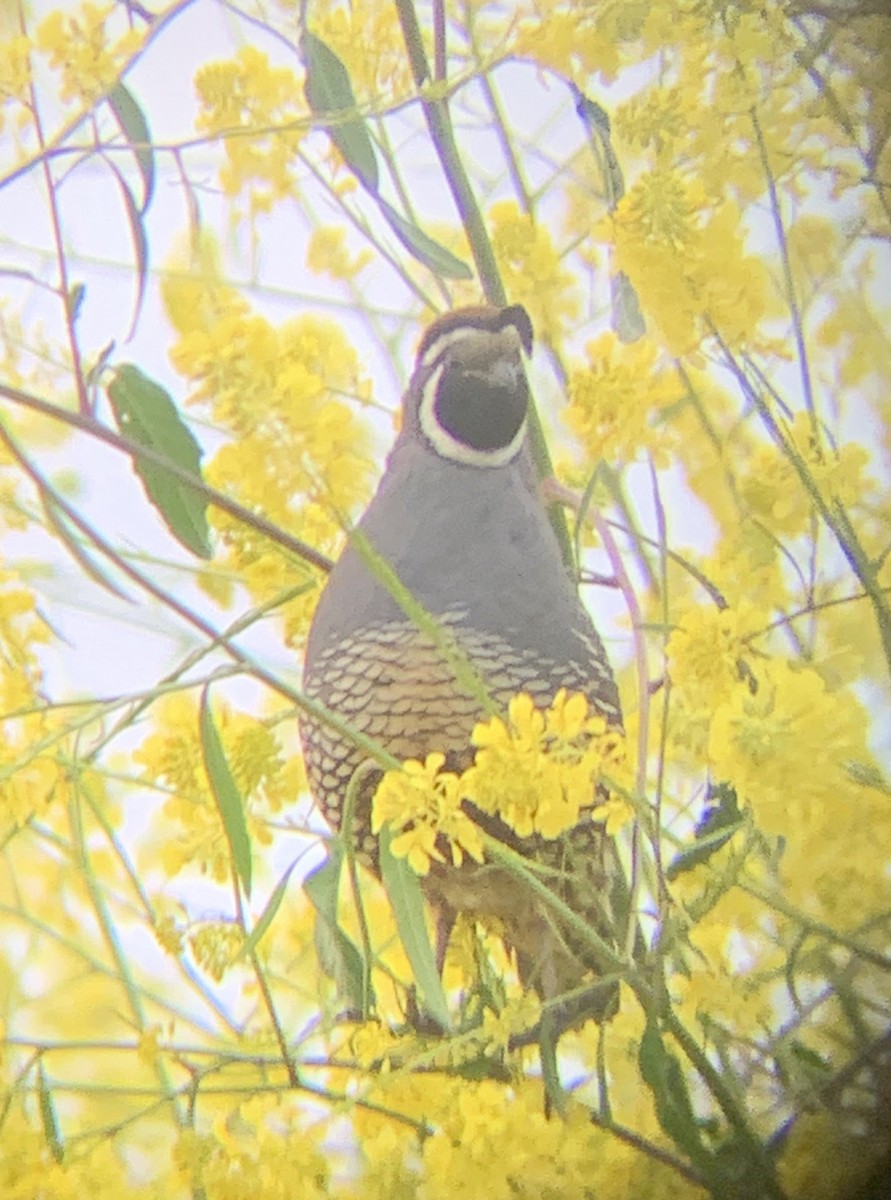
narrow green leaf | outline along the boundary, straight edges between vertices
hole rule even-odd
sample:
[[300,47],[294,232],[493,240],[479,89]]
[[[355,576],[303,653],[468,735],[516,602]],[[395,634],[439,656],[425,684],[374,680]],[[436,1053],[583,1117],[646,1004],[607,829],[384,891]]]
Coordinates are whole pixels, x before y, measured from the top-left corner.
[[107,96],[107,101],[128,141],[134,148],[134,153],[143,181],[143,200],[139,211],[144,214],[153,196],[155,174],[153,149],[151,143],[151,137],[147,122],[142,110],[130,91],[122,83],[118,83]]
[[638,1058],[641,1075],[653,1094],[658,1122],[664,1132],[696,1163],[702,1166],[711,1162],[711,1156],[702,1143],[700,1130],[692,1106],[681,1066],[675,1057],[666,1048],[661,1034],[655,1022],[649,1019],[641,1041]]
[[111,577],[86,550],[69,526],[65,516],[49,496],[44,493],[41,498],[48,522],[65,546],[68,551],[89,578],[119,598],[129,603],[133,603],[132,597],[122,590]]
[[845,769],[849,777],[859,785],[880,791],[887,795],[891,796],[891,782],[875,764],[852,761],[845,764]]
[[[303,36],[303,51],[306,73],[304,88],[307,101],[312,111],[322,116],[356,108],[356,103],[348,71],[343,63],[324,41],[308,31]],[[357,116],[338,121],[327,127],[327,131],[347,164],[369,191],[376,194],[379,184],[378,167],[374,147],[363,118]]]
[[141,214],[126,180],[122,173],[110,162],[109,166],[116,178],[123,197],[133,244],[137,273],[137,286],[132,319],[125,341],[129,341],[135,330],[141,310],[145,292],[148,266],[148,245]]
[[381,197],[376,198],[383,214],[390,224],[395,235],[407,251],[435,273],[444,277],[458,279],[470,279],[474,276],[471,268],[463,261],[450,251],[403,217]]
[[590,508],[598,485],[601,481],[605,468],[605,464],[599,460],[590,476],[583,493],[576,513],[573,531],[573,540],[575,555],[575,562],[581,562],[582,552],[582,537]]
[[232,960],[236,961],[253,953],[270,927],[283,901],[291,874],[296,866],[296,861],[285,872],[273,891],[263,911],[247,939]]
[[37,1074],[39,1105],[42,1125],[45,1138],[54,1159],[57,1163],[61,1163],[64,1155],[64,1148],[59,1130],[55,1112],[55,1108],[42,1063],[38,1061]]
[[[132,364],[118,366],[106,390],[119,428],[129,438],[164,455],[181,468],[194,474],[197,483],[201,481],[200,464],[201,450],[194,436],[182,420],[169,394]],[[212,552],[206,514],[207,501],[199,492],[178,480],[162,467],[145,462],[136,457],[134,465],[150,501],[158,510],[173,535],[190,551],[203,558],[211,558]]]
[[557,1056],[557,1046],[558,1036],[553,1011],[544,1011],[540,1025],[539,1050],[543,1081],[548,1102],[559,1116],[564,1117],[566,1113],[567,1099],[560,1080]]
[[100,376],[115,348],[116,342],[112,338],[100,352],[96,359],[90,367],[85,376],[85,383],[88,390],[92,390],[98,386]]
[[250,840],[241,795],[231,774],[210,708],[208,688],[202,692],[200,715],[200,727],[203,758],[206,771],[222,820],[236,872],[245,893],[249,898],[251,890],[252,861]]
[[419,878],[405,860],[394,856],[390,847],[392,837],[386,825],[381,832],[379,843],[381,876],[391,904],[400,938],[412,968],[415,980],[429,1013],[445,1031],[451,1028],[447,1001],[436,966],[434,951],[426,927],[423,896]]
[[734,789],[726,784],[710,785],[707,798],[710,802],[696,828],[696,837],[693,844],[677,854],[666,869],[666,878],[670,881],[709,860],[719,849],[725,845],[744,824]]
[[339,884],[344,854],[342,846],[336,842],[331,844],[328,858],[304,880],[304,891],[316,911],[315,943],[323,971],[334,981],[338,991],[355,1011],[366,1014],[373,999],[366,993],[368,973],[363,955],[340,926],[338,918],[338,902]]
[[611,326],[622,344],[630,344],[640,339],[646,331],[646,325],[641,311],[637,294],[635,289],[623,271],[611,277]]
[[78,320],[86,294],[86,289],[84,284],[79,282],[70,286],[67,299],[67,307],[70,321],[73,324]]

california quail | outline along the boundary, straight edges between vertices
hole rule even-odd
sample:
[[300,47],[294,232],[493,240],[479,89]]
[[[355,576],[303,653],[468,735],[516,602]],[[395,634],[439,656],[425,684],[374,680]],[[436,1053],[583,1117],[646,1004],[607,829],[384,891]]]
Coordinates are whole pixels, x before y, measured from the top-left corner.
[[[523,359],[532,349],[532,326],[522,306],[461,308],[439,317],[424,334],[403,404],[402,425],[376,494],[358,528],[418,602],[452,635],[476,669],[492,700],[504,710],[513,694],[526,691],[540,708],[549,705],[560,687],[582,692],[611,725],[621,725],[619,697],[604,649],[562,561],[558,543],[539,495],[526,436],[529,394]],[[401,760],[443,750],[449,769],[461,771],[472,763],[471,731],[482,714],[480,699],[463,691],[441,651],[406,614],[354,545],[349,544],[331,573],[317,606],[307,646],[304,689]],[[460,867],[436,865],[424,881],[425,895],[437,913],[441,954],[457,913],[500,918],[505,941],[515,949],[521,977],[548,999],[580,984],[591,964],[545,911],[502,866],[466,862]],[[558,867],[562,898],[602,935],[609,938],[609,893],[616,857],[601,828],[588,814],[562,839],[519,838],[501,820],[475,813],[483,827],[529,858]],[[305,715],[301,727],[310,787],[328,823],[338,829],[348,782],[365,757],[344,735]],[[371,801],[381,773],[373,771],[360,785],[352,829],[357,852],[374,867],[378,847],[370,826]]]

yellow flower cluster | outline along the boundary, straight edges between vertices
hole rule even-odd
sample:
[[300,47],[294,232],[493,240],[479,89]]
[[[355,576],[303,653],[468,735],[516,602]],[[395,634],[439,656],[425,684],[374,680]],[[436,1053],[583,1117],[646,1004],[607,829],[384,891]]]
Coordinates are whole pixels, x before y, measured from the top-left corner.
[[871,391],[884,403],[886,396],[887,379],[891,370],[891,351],[886,333],[887,321],[877,320],[871,308],[871,299],[878,285],[877,273],[882,268],[870,257],[864,256],[864,261],[855,268],[852,290],[840,292],[834,299],[834,304],[819,325],[816,338],[820,346],[833,352],[828,362],[833,374],[835,386],[841,389],[850,389],[859,404],[865,392]]
[[441,837],[449,847],[454,865],[460,865],[465,854],[482,862],[483,848],[478,829],[462,805],[469,800],[482,812],[500,818],[522,838],[537,834],[552,840],[576,825],[585,811],[593,818],[606,819],[611,833],[633,815],[629,804],[614,790],[605,804],[594,807],[598,784],[613,788],[628,784],[623,734],[590,709],[585,695],[560,690],[547,711],[539,711],[528,694],[520,694],[511,699],[506,720],[497,716],[476,725],[471,739],[476,751],[474,764],[460,775],[442,771],[444,754],[430,753],[423,764],[409,759],[401,769],[385,773],[373,802],[373,829],[378,832],[386,825],[399,832],[392,845],[393,853],[406,858],[419,875],[428,873],[432,861],[445,861],[437,842]]
[[773,834],[789,834],[791,812],[838,803],[849,789],[845,773],[846,764],[868,759],[863,740],[863,717],[852,697],[829,694],[819,674],[811,668],[797,668],[781,660],[771,659],[759,669],[753,683],[739,683],[725,699],[717,703],[710,729],[709,755],[716,778],[731,780],[741,796],[751,803],[759,827]]
[[[776,532],[793,536],[806,533],[814,514],[813,500],[787,452],[771,443],[759,443],[753,450],[745,473],[741,472],[740,493],[754,516]],[[816,437],[810,416],[800,411],[787,428],[788,437],[811,481],[826,503],[837,502],[845,506],[855,503],[874,489],[866,470],[871,460],[867,449],[859,443],[850,442],[834,447],[825,437],[821,440]]]
[[744,246],[746,235],[740,210],[730,200],[708,209],[700,184],[691,183],[678,169],[659,166],[653,173],[641,177],[624,196],[612,218],[603,223],[604,230],[611,229],[616,252],[616,266],[627,274],[639,295],[643,311],[657,324],[668,351],[677,356],[695,353],[712,324],[731,347],[756,344],[759,321],[774,313],[776,304],[766,266],[759,257],[746,254]]
[[479,831],[462,807],[458,776],[452,772],[442,772],[446,757],[440,753],[431,753],[423,762],[407,760],[400,770],[386,772],[374,797],[372,827],[377,834],[386,824],[399,833],[392,842],[393,854],[406,858],[417,874],[426,875],[432,861],[444,862],[444,857],[436,843],[441,836],[449,845],[453,863],[460,866],[465,853],[478,862],[482,862],[483,854]]
[[56,740],[53,735],[54,719],[45,712],[40,692],[41,675],[37,649],[49,640],[48,627],[38,613],[35,597],[28,589],[16,583],[12,574],[0,567],[0,723],[0,839],[13,828],[24,825],[34,814],[42,814],[53,800],[63,800],[67,794],[66,774],[56,757]]
[[196,963],[213,979],[220,982],[235,959],[244,942],[244,935],[236,924],[224,922],[209,922],[203,924],[189,934],[188,943]]
[[[168,876],[174,876],[189,864],[195,864],[219,883],[230,878],[231,858],[219,814],[206,777],[200,740],[196,698],[177,694],[160,701],[155,710],[155,728],[134,753],[134,759],[144,768],[144,780],[168,792],[163,808],[164,821],[156,823],[144,844],[145,861],[161,862]],[[273,731],[256,718],[222,708],[216,717],[229,768],[243,799],[252,840],[264,846],[271,841],[266,818],[294,802],[303,782],[300,758],[285,759]]]
[[[405,52],[405,44],[395,6],[381,4],[376,0],[355,0],[346,7],[334,0],[325,0],[313,6],[312,29],[340,59],[347,69],[357,102],[380,104],[390,98],[401,98],[414,91],[414,84]],[[423,22],[422,33],[427,35],[429,27]]]
[[745,599],[741,599],[737,605],[721,609],[714,605],[698,606],[686,613],[671,633],[667,645],[667,655],[672,686],[680,690],[690,710],[711,715],[717,706],[734,693],[753,654],[752,639],[769,625],[769,615]]
[[352,279],[374,259],[370,250],[364,249],[354,256],[350,255],[347,245],[347,230],[342,226],[324,226],[313,230],[307,250],[306,261],[310,270],[317,274],[329,274],[333,279],[348,280]]
[[27,124],[30,119],[29,106],[29,90],[31,79],[31,41],[22,34],[0,42],[0,133],[5,128],[7,108],[13,111],[17,105],[20,109],[17,121],[20,126]]
[[195,85],[201,107],[196,123],[198,129],[213,134],[254,130],[253,136],[231,136],[224,139],[226,163],[220,170],[221,184],[226,195],[237,196],[248,183],[259,185],[252,190],[251,200],[253,211],[267,211],[277,200],[291,193],[294,187],[293,164],[305,132],[296,123],[306,117],[298,77],[288,68],[271,66],[267,54],[252,46],[244,46],[232,59],[208,64],[196,72]]
[[117,6],[111,5],[100,7],[87,1],[80,9],[73,12],[56,9],[49,13],[37,29],[36,46],[48,56],[51,67],[62,74],[61,97],[63,101],[76,99],[85,104],[93,103],[113,87],[125,62],[141,45],[140,34],[128,27],[121,36],[112,41],[105,26]]
[[173,1150],[173,1169],[165,1180],[162,1194],[172,1196],[200,1194],[225,1200],[324,1200],[334,1194],[330,1184],[332,1152],[324,1153],[318,1142],[326,1126],[309,1126],[298,1105],[288,1096],[259,1095],[235,1106],[218,1109],[212,1128],[188,1129],[182,1131]]
[[471,740],[476,748],[475,764],[461,777],[465,796],[484,812],[501,817],[521,837],[535,833],[554,839],[578,823],[581,812],[592,807],[596,785],[603,779],[612,784],[624,775],[625,745],[621,732],[608,726],[605,718],[590,709],[586,696],[560,689],[546,713],[536,709],[529,695],[521,694],[510,700],[507,722],[498,716],[476,726]]
[[[251,508],[320,549],[333,551],[341,540],[341,516],[352,514],[369,493],[374,464],[366,451],[366,434],[347,398],[363,403],[367,390],[355,351],[335,322],[308,314],[277,326],[250,311],[242,297],[216,277],[211,247],[202,248],[203,265],[197,272],[171,278],[164,284],[165,307],[180,337],[170,351],[175,367],[196,385],[189,403],[208,403],[215,423],[236,439],[221,448],[206,470],[209,480]],[[268,540],[243,524],[216,513],[215,518],[238,576],[261,602],[270,599],[295,585],[294,566]],[[305,632],[312,598],[309,592],[289,605],[285,624],[288,638],[295,640]]]
[[642,339],[630,345],[623,345],[613,332],[606,332],[586,346],[587,366],[572,371],[569,384],[569,405],[563,417],[595,461],[605,460],[615,466],[633,461],[638,454],[648,449],[659,461],[664,459],[664,437],[657,423],[660,412],[683,396],[683,384],[651,339]]
[[563,263],[547,227],[523,212],[515,201],[505,200],[492,204],[488,214],[492,243],[506,291],[512,302],[522,304],[528,311],[538,337],[546,343],[558,340],[569,330],[579,314],[579,303],[575,277]]

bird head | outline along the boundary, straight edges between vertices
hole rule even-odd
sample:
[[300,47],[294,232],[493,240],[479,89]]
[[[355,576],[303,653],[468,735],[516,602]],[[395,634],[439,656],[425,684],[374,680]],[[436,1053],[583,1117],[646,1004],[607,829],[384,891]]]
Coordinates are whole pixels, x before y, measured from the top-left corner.
[[419,431],[431,449],[441,457],[467,466],[483,468],[501,466],[515,458],[524,443],[530,397],[524,362],[532,350],[533,332],[529,316],[520,305],[504,307],[476,306],[461,308],[446,313],[431,324],[419,344],[414,372],[405,397],[405,424]]

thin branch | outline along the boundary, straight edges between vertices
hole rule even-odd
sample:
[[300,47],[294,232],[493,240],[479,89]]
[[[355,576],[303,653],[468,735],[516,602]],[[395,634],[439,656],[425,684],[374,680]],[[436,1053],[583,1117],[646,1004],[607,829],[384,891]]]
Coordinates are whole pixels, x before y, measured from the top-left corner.
[[787,1200],[786,1195],[776,1177],[776,1171],[768,1150],[750,1127],[745,1110],[719,1071],[679,1019],[670,1005],[666,1005],[662,1018],[666,1029],[677,1042],[715,1100],[746,1151],[752,1174],[756,1174],[757,1188],[756,1194],[776,1200]]
[[834,535],[842,553],[867,593],[872,603],[887,664],[891,672],[891,609],[878,579],[878,572],[862,546],[846,513],[838,502],[825,500],[815,479],[791,439],[783,432],[760,392],[754,387],[746,374],[715,328],[710,329],[721,348],[725,362],[734,375],[745,395],[755,407],[772,438],[794,469],[825,524]]
[[[599,514],[594,514],[594,524],[602,541],[631,618],[638,686],[638,738],[635,781],[636,797],[644,797],[646,790],[646,768],[648,756],[650,690],[643,616],[633,587],[625,569],[623,560],[609,525]],[[632,835],[632,852],[629,911],[625,942],[625,954],[631,957],[637,938],[637,912],[641,882],[639,855],[640,849],[639,823],[635,820]],[[653,837],[658,838],[658,829]]]
[[774,176],[770,164],[767,148],[754,105],[750,114],[768,187],[771,211],[782,264],[787,302],[791,314],[805,404],[809,413],[815,438],[819,438],[819,424],[815,407],[808,354],[804,334],[801,314],[797,298],[788,245]]
[[206,483],[202,479],[149,446],[138,443],[113,431],[92,416],[73,412],[16,388],[0,383],[0,394],[14,403],[75,428],[134,458],[163,469],[179,482],[191,487],[218,508],[262,534],[283,548],[326,572],[332,568],[332,560],[322,553]]
[[651,1142],[642,1136],[599,1113],[593,1111],[588,1115],[592,1124],[607,1131],[645,1155],[669,1167],[682,1177],[702,1188],[707,1186],[700,1173],[669,1151]]
[[[71,853],[89,894],[96,920],[114,964],[117,977],[126,995],[134,1021],[140,1031],[144,1031],[148,1025],[139,990],[130,970],[130,962],[122,947],[121,942],[104,899],[90,866],[87,844],[84,834],[80,804],[79,781],[75,775],[69,806],[69,818],[72,836]],[[177,1125],[182,1125],[182,1116],[174,1089],[164,1064],[159,1059],[155,1064],[155,1072],[165,1097],[171,1103]]]

